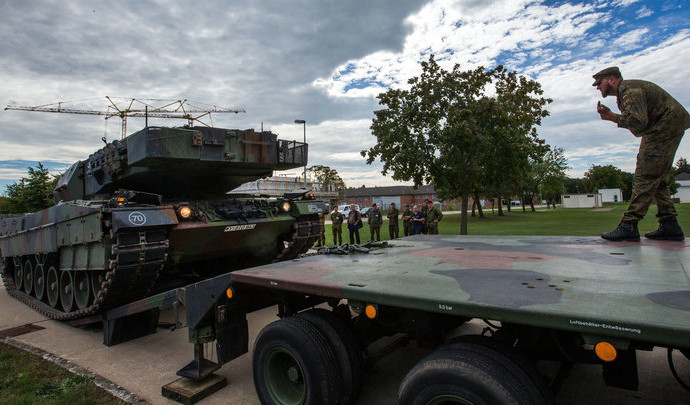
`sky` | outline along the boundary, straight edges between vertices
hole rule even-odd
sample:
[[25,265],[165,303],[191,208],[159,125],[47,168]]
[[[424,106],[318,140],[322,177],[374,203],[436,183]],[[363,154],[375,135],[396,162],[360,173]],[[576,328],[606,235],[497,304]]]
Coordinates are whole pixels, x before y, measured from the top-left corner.
[[[539,82],[552,102],[537,133],[551,146],[564,148],[570,177],[580,177],[593,165],[612,165],[632,173],[640,140],[627,131],[599,118],[595,106],[599,100],[617,112],[615,97],[603,99],[592,85],[594,72],[617,65],[626,79],[645,79],[659,84],[686,107],[690,109],[690,81],[686,80],[690,63],[690,3],[686,0],[607,0],[583,1],[497,0],[384,0],[206,1],[193,4],[179,1],[25,1],[0,0],[0,105],[35,106],[61,102],[68,108],[107,111],[108,96],[119,102],[134,98],[159,106],[166,100],[188,100],[192,103],[247,111],[239,114],[212,114],[210,124],[217,127],[272,130],[282,139],[303,140],[305,127],[293,121],[305,119],[310,165],[326,165],[338,171],[348,187],[402,185],[381,174],[382,163],[367,164],[359,152],[376,144],[370,129],[375,110],[382,108],[375,97],[390,88],[405,88],[408,79],[421,73],[420,62],[428,59],[431,53],[446,70],[458,63],[463,70],[501,65]],[[122,125],[118,118],[104,120],[102,116],[44,113],[0,110],[0,193],[40,161],[55,175],[103,146],[102,138],[119,139]],[[675,157],[690,157],[690,140],[686,135]],[[144,119],[130,118],[127,123],[128,134],[143,128]],[[149,125],[184,125],[185,121],[149,119]],[[298,175],[300,169],[276,174]]]

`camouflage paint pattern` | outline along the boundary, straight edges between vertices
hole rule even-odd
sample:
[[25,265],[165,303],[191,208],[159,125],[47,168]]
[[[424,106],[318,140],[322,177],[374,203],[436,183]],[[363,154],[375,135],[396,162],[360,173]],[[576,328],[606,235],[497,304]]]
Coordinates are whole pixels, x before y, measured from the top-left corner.
[[232,283],[346,299],[351,303],[376,304],[474,318],[480,318],[580,333],[584,335],[603,336],[690,348],[690,275],[685,265],[690,262],[690,243],[646,240],[640,243],[611,242],[592,237],[466,236],[417,235],[388,243],[394,247],[360,255],[319,255],[233,272],[230,277]]

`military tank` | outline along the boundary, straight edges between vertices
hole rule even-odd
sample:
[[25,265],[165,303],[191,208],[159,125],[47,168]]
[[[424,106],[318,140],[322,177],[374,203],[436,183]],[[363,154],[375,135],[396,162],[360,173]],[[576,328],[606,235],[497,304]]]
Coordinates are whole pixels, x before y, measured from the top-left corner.
[[274,133],[204,127],[147,127],[121,140],[113,141],[84,160],[74,163],[57,181],[52,197],[56,205],[42,211],[0,220],[1,273],[8,294],[55,320],[74,320],[143,298],[159,290],[172,288],[240,268],[293,258],[309,249],[317,239],[320,229],[318,212],[326,212],[325,203],[308,198],[306,190],[276,197],[227,194],[241,184],[272,175],[273,171],[301,167],[307,163],[307,143],[279,140]]

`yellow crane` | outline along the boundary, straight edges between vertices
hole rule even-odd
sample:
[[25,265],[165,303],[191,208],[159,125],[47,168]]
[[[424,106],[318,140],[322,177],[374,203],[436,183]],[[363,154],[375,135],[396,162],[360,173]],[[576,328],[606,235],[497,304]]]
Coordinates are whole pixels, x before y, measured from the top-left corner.
[[[212,113],[245,113],[245,110],[223,108],[213,105],[206,105],[205,109],[185,99],[181,100],[139,99],[132,98],[118,103],[108,96],[106,98],[110,104],[106,111],[65,107],[65,104],[74,103],[75,101],[60,102],[36,106],[29,106],[7,105],[4,110],[12,110],[90,115],[97,115],[104,116],[106,120],[113,117],[118,117],[122,119],[122,138],[126,137],[127,117],[159,118],[186,119],[191,126],[194,121],[206,126],[211,126],[201,121],[201,118],[210,117]],[[145,101],[151,102],[166,103],[159,106],[151,105]]]

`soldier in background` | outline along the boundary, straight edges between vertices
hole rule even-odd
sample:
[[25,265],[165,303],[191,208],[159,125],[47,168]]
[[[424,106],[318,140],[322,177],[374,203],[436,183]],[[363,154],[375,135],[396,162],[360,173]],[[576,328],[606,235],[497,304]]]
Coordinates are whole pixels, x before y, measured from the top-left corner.
[[405,210],[402,215],[403,224],[404,236],[410,236],[412,233],[412,225],[411,221],[412,211],[409,204],[405,205]]
[[333,241],[334,245],[342,245],[342,225],[345,218],[343,214],[338,211],[338,206],[336,205],[330,217],[332,224]]
[[391,203],[387,215],[388,220],[389,218],[389,235],[390,239],[397,239],[399,236],[399,211],[396,207],[395,203]]
[[443,215],[439,208],[434,206],[432,201],[427,200],[427,214],[425,223],[427,227],[427,234],[438,234],[438,222],[442,219]]
[[621,114],[616,114],[599,102],[596,107],[601,119],[614,122],[621,128],[625,128],[641,139],[633,182],[633,190],[630,204],[617,228],[600,236],[605,239],[615,241],[639,241],[638,221],[644,217],[653,200],[656,200],[659,226],[656,231],[645,233],[645,237],[651,239],[684,240],[684,235],[677,221],[677,213],[670,197],[668,178],[674,156],[686,129],[690,127],[690,116],[683,106],[669,94],[654,83],[641,80],[623,80],[621,73],[617,67],[610,67],[592,75],[595,80],[593,84],[601,93],[602,97],[615,96]]
[[[427,204],[428,200],[426,200],[422,205],[421,203],[420,212],[422,212],[424,214],[424,218],[426,218],[428,213],[428,208]],[[422,232],[423,234],[427,234],[428,230],[426,221],[423,222]]]
[[324,246],[326,245],[325,234],[325,214],[319,211],[318,215],[320,223],[320,232],[317,244],[316,246],[319,247]]
[[[382,225],[382,214],[378,207],[378,204],[374,203],[373,208],[369,211],[368,216],[368,222],[370,229],[370,236],[371,234],[370,240],[374,241],[380,241],[380,229]],[[376,239],[373,238],[376,236]]]

